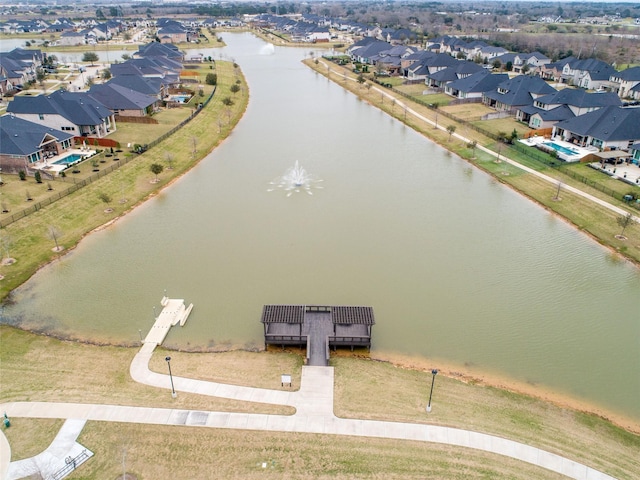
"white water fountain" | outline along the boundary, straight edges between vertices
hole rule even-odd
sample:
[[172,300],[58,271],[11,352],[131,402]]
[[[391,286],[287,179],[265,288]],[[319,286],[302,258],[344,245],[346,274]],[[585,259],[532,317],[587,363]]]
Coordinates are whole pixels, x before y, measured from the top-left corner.
[[289,168],[282,177],[276,179],[269,184],[273,187],[267,191],[284,190],[289,197],[294,193],[305,192],[310,195],[314,194],[311,190],[323,188],[318,183],[322,181],[307,173],[305,169],[296,161],[293,167]]
[[260,55],[274,55],[275,53],[275,47],[273,44],[269,43],[265,45],[260,49]]

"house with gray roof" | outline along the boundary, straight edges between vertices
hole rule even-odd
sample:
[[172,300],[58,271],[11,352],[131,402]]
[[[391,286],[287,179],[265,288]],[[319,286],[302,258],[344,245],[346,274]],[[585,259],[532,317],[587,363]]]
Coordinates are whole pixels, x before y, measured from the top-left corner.
[[347,49],[347,53],[351,56],[352,60],[358,62],[366,64],[373,64],[372,58],[378,55],[385,50],[389,50],[393,47],[387,42],[368,37],[354,44]]
[[623,150],[628,151],[634,145],[640,141],[640,108],[627,108],[616,106],[608,106],[583,115],[559,122],[554,126],[552,135],[560,137],[564,140],[584,147],[593,146],[602,150]]
[[552,63],[543,64],[539,66],[535,69],[534,74],[539,76],[545,80],[548,80],[556,82],[560,82],[562,79],[562,73],[565,65],[572,62],[574,62],[577,60],[574,56],[570,56]]
[[69,46],[84,45],[86,42],[86,37],[84,32],[82,31],[69,30],[62,33],[59,38],[57,43],[61,46]]
[[454,97],[467,99],[476,98],[478,102],[481,102],[485,92],[494,91],[497,87],[509,79],[508,74],[493,74],[484,68],[470,75],[451,82],[445,85],[444,90],[445,93]]
[[421,80],[426,82],[427,76],[452,66],[456,66],[461,62],[447,54],[427,52],[430,54],[424,56],[422,59],[409,66],[406,70],[406,76],[408,80]]
[[160,100],[155,96],[144,94],[117,84],[117,83],[108,82],[103,84],[93,84],[87,93],[110,110],[115,114],[116,118],[120,116],[137,117],[142,117],[150,114],[159,109],[160,104]]
[[611,76],[616,74],[616,70],[610,65],[600,60],[594,59],[583,59],[566,63],[563,68],[561,80],[565,83],[568,83],[583,88],[596,90],[597,89],[606,88],[611,86],[609,80]]
[[551,63],[550,59],[541,53],[536,51],[531,53],[516,53],[514,57],[513,64],[513,71],[517,73],[525,73],[543,65]]
[[28,170],[31,165],[51,156],[58,155],[74,147],[74,133],[61,131],[28,121],[11,114],[0,116],[0,167],[3,172],[15,172],[21,170]]
[[76,136],[89,136],[101,138],[116,130],[116,124],[113,112],[85,92],[68,92],[60,90],[49,95],[27,96],[16,96],[13,101],[8,103],[7,112],[12,113],[17,117],[51,128],[65,132],[71,133]]
[[473,62],[467,61],[459,61],[458,63],[444,69],[436,71],[432,74],[426,74],[425,85],[436,88],[443,88],[449,83],[469,76],[479,71],[483,70],[483,67]]
[[519,109],[516,115],[517,119],[528,124],[532,128],[551,128],[556,122],[591,112],[606,106],[622,106],[622,102],[614,92],[604,92],[590,93],[582,89],[566,88],[556,92],[536,98],[533,104]]
[[495,90],[490,91],[483,93],[483,103],[490,107],[500,111],[507,111],[511,112],[515,115],[518,109],[528,105],[532,105],[535,99],[539,97],[557,91],[538,76],[520,75],[519,76],[509,79],[499,84]]
[[634,87],[640,86],[640,66],[635,66],[637,67],[628,68],[619,72],[612,74],[609,79],[612,84],[613,91],[616,91],[620,98],[631,98],[640,99],[640,97],[634,97],[634,91],[635,93]]
[[169,84],[165,83],[165,79],[158,77],[146,77],[135,75],[120,75],[111,79],[107,83],[118,85],[130,90],[132,90],[155,98],[161,100],[168,95]]
[[398,75],[401,70],[401,65],[402,59],[416,52],[415,49],[411,47],[399,45],[383,51],[378,54],[370,58],[375,65],[380,65],[391,75]]
[[184,56],[180,51],[177,46],[170,44],[155,42],[150,42],[150,43],[138,46],[138,51],[133,54],[133,58],[151,57],[149,56],[167,57],[182,62],[184,57]]

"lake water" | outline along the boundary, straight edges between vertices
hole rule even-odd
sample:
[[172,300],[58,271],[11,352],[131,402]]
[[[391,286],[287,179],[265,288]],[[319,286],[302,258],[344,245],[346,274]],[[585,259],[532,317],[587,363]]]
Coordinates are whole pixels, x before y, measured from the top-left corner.
[[[237,61],[248,79],[251,95],[249,109],[229,139],[182,179],[112,226],[83,240],[77,249],[41,271],[15,293],[16,305],[5,308],[3,321],[77,338],[134,343],[151,327],[163,293],[196,304],[186,327],[173,329],[166,342],[179,348],[263,347],[260,320],[262,304],[373,305],[377,322],[373,330],[373,355],[398,354],[428,358],[435,368],[442,362],[476,374],[499,375],[577,398],[601,408],[640,420],[640,270],[619,259],[556,217],[299,63],[309,50],[292,48],[266,49],[264,43],[248,34],[224,34],[228,46],[222,54]],[[325,187],[289,196],[282,191],[268,191],[272,183],[297,161]]]

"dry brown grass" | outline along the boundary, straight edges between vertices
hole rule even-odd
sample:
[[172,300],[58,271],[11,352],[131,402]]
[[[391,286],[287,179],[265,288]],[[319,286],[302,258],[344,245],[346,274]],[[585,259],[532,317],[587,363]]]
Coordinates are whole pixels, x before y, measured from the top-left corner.
[[11,451],[11,460],[15,461],[32,457],[44,451],[51,443],[64,423],[64,420],[58,419],[40,419],[18,418],[11,418],[11,427],[4,429],[4,433],[10,443]]
[[[362,474],[365,478],[381,471],[383,476],[394,475],[394,461],[411,463],[399,469],[397,478],[426,475],[423,460],[429,451],[439,452],[431,459],[442,466],[441,474],[451,468],[449,478],[460,478],[465,468],[472,477],[487,468],[495,478],[503,473],[512,478],[538,478],[547,473],[520,463],[523,473],[518,477],[511,469],[503,472],[504,459],[462,449],[406,442],[305,435],[212,431],[196,428],[106,424],[89,422],[79,441],[99,455],[82,472],[83,478],[103,478],[98,473],[118,468],[124,444],[133,463],[129,470],[149,478],[163,478],[168,472],[196,470],[193,478],[203,478],[207,468],[221,468],[220,478],[255,475],[255,464],[273,457],[283,470],[273,469],[274,473],[300,476],[302,465],[286,463],[308,458],[303,465],[313,478],[331,472],[341,478]],[[640,437],[615,426],[601,418],[563,408],[520,394],[468,383],[441,375],[437,376],[432,412],[427,416],[425,407],[431,375],[419,370],[399,368],[391,364],[348,357],[332,358],[335,369],[335,413],[343,417],[440,424],[490,433],[544,448],[580,461],[620,479],[631,479],[640,469]],[[135,383],[128,374],[129,364],[138,349],[104,346],[96,346],[56,340],[3,326],[0,330],[0,373],[2,380],[2,401],[60,401],[259,413],[293,413],[291,408],[232,401],[182,393],[174,401],[169,392]],[[170,353],[174,375],[262,387],[280,388],[280,373],[292,373],[295,387],[299,385],[302,360],[298,352],[280,352]],[[318,445],[323,445],[336,458],[334,467],[313,460],[318,454]],[[164,356],[169,352],[160,350],[154,356],[151,367],[165,373]],[[31,442],[17,437],[32,433],[30,428],[15,428],[13,442]],[[358,452],[350,468],[348,452],[352,450]],[[20,447],[15,455],[27,456]],[[39,445],[46,449],[49,439]],[[414,452],[405,457],[404,449]]]
[[[289,407],[257,404],[209,397],[181,392],[176,399],[172,399],[168,384],[166,392],[153,387],[141,385],[133,381],[129,374],[129,366],[138,349],[107,346],[97,346],[55,339],[28,333],[6,326],[0,326],[0,342],[3,348],[0,353],[0,370],[2,382],[1,402],[16,401],[40,401],[63,402],[100,403],[118,405],[153,406],[173,408],[215,410],[243,412],[291,414],[295,411]],[[179,355],[175,355],[176,361],[172,362],[176,375],[188,374],[182,368]],[[270,373],[255,369],[254,374],[256,381]],[[284,361],[278,361],[275,365],[282,366]]]
[[480,120],[483,115],[493,112],[492,109],[480,103],[467,103],[469,104],[451,105],[441,108],[443,110],[465,120],[470,121]]
[[559,480],[566,477],[515,460],[468,449],[418,442],[294,433],[218,430],[210,429],[89,422],[78,440],[97,454],[68,479],[114,479],[123,472],[122,461],[125,452],[126,471],[137,475],[139,479],[179,478],[192,480],[229,479],[354,479],[480,479],[493,478]]

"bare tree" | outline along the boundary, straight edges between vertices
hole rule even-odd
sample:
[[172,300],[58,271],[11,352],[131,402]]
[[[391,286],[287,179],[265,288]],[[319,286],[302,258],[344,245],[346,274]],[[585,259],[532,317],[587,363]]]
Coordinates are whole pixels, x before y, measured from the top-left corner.
[[558,181],[557,185],[557,189],[554,197],[553,198],[554,201],[556,201],[560,200],[560,197],[559,197],[563,183],[562,185],[562,182]]
[[168,166],[168,170],[172,170],[173,168],[174,156],[172,153],[168,152],[166,152],[165,155],[165,161],[167,162]]
[[48,230],[48,235],[50,239],[54,241],[55,245],[55,247],[52,251],[59,252],[65,249],[63,246],[59,245],[58,240],[61,237],[62,233],[58,228],[52,225],[49,225]]

